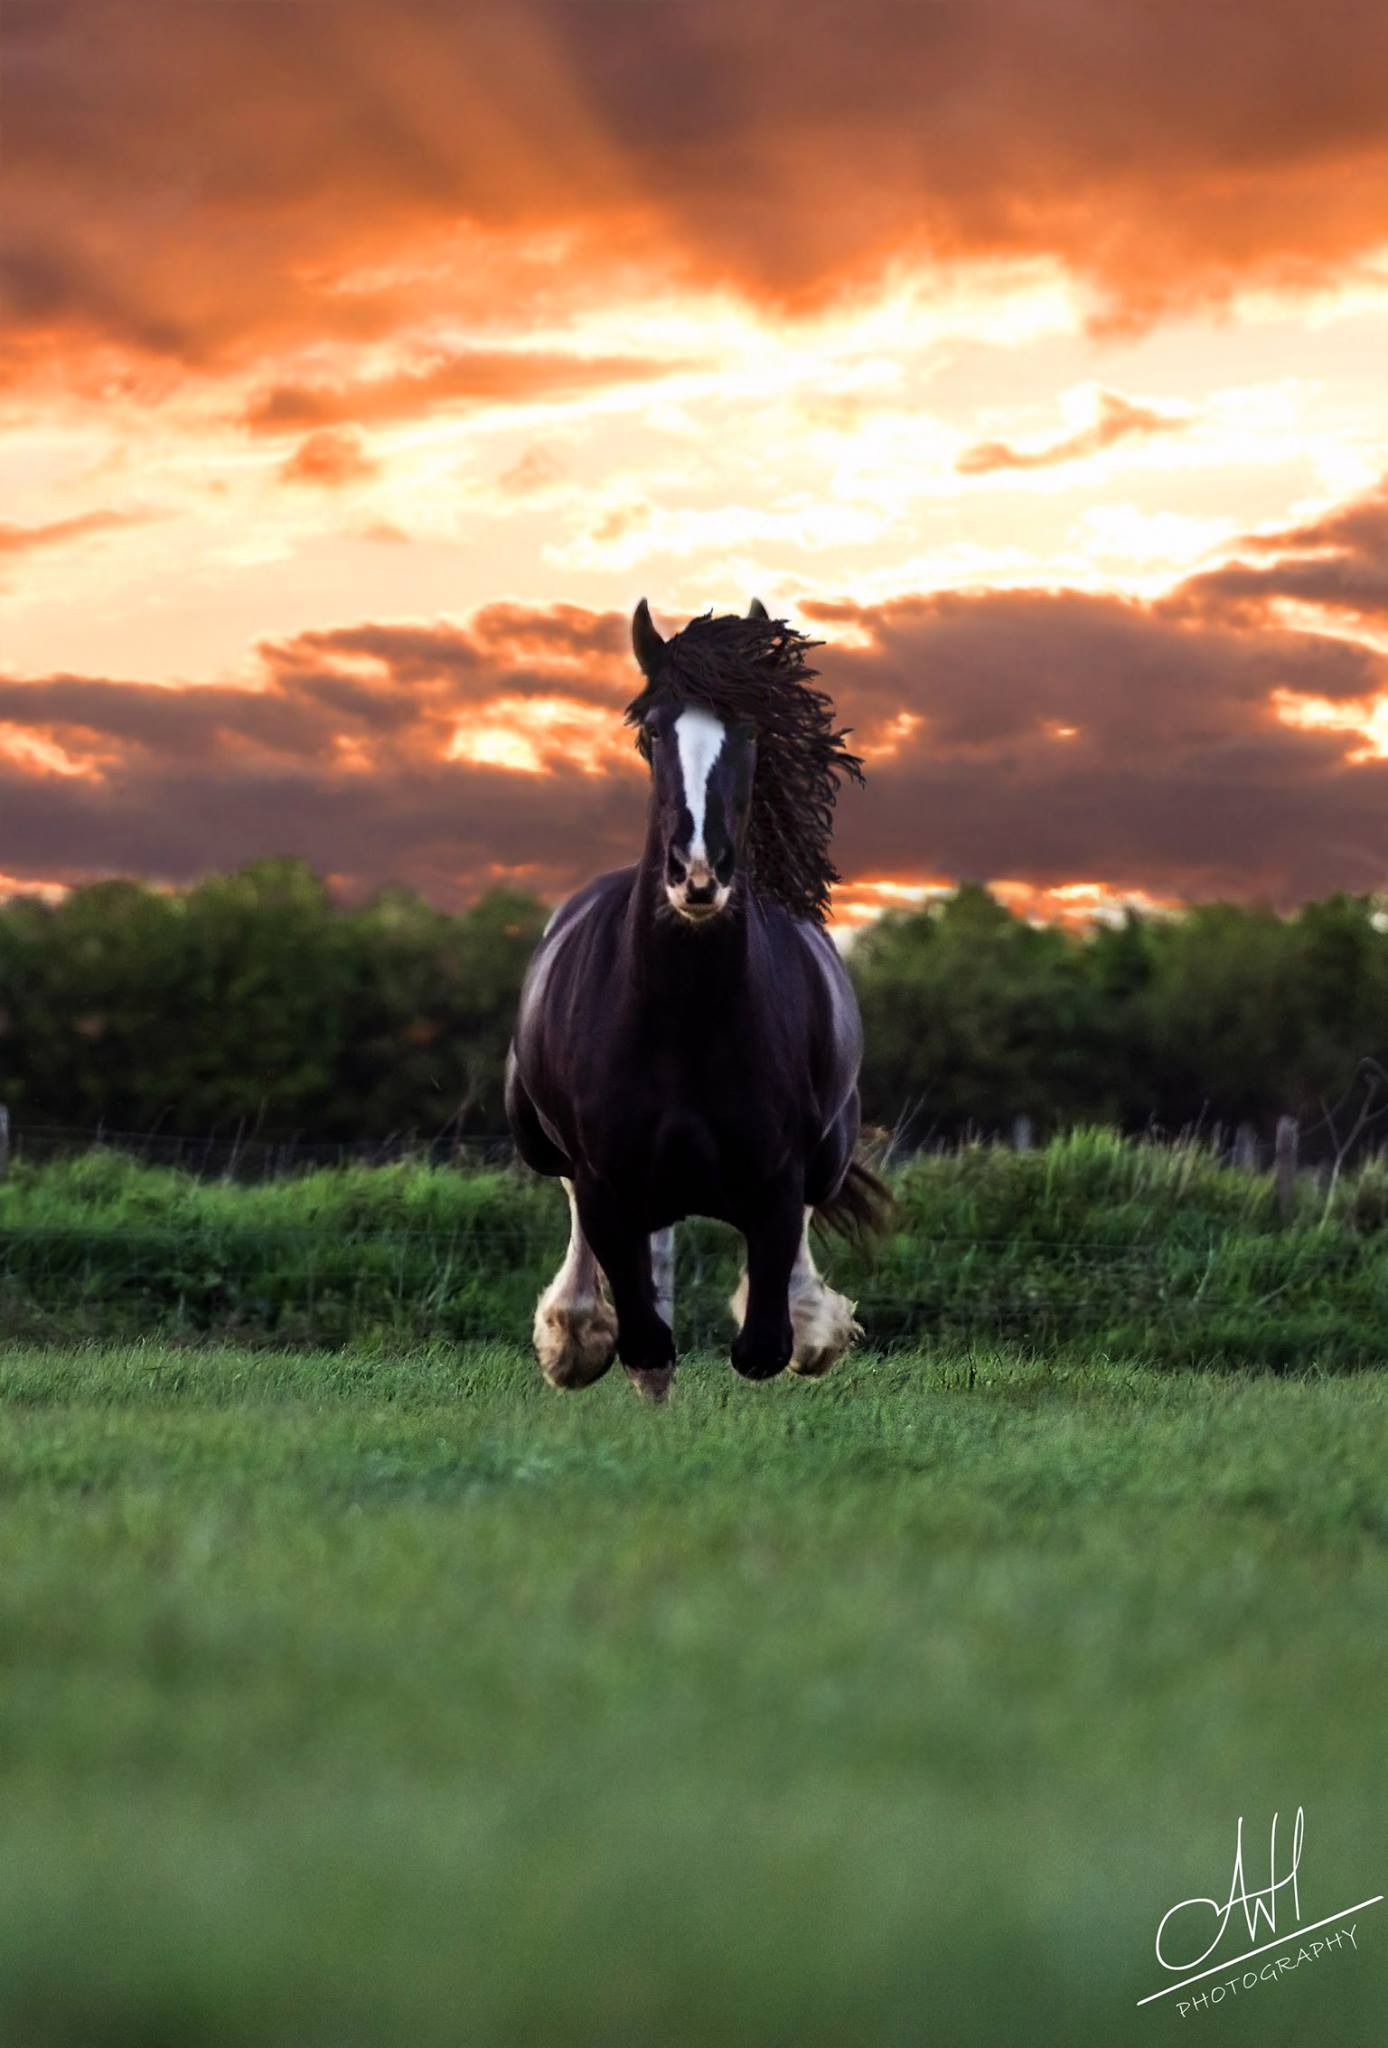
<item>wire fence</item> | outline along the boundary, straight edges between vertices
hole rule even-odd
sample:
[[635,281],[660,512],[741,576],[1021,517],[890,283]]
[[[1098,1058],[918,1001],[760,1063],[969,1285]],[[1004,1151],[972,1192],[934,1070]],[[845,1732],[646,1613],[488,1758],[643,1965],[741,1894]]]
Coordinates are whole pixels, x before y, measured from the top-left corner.
[[[93,1151],[115,1152],[151,1166],[171,1168],[201,1179],[225,1179],[247,1185],[290,1178],[321,1170],[417,1163],[470,1170],[520,1165],[510,1132],[496,1131],[422,1135],[406,1133],[352,1140],[267,1139],[245,1134],[196,1134],[128,1130],[102,1125],[27,1124],[10,1126],[7,1141],[0,1136],[0,1179],[9,1161],[26,1160],[35,1164],[77,1158]],[[1032,1143],[1017,1145],[1014,1132],[971,1127],[958,1134],[904,1143],[884,1130],[872,1134],[879,1162],[897,1166],[915,1158],[949,1156],[978,1143],[1026,1151]],[[1277,1162],[1276,1139],[1231,1135],[1216,1126],[1201,1137],[1211,1161],[1229,1170],[1260,1174],[1274,1169]],[[1332,1161],[1301,1156],[1296,1170],[1327,1179]],[[1190,1133],[1165,1133],[1155,1128],[1141,1135],[1156,1143],[1183,1143]]]
[[[158,1192],[100,1172],[46,1200],[44,1178],[16,1177],[0,1206],[0,1330],[12,1334],[225,1335],[255,1341],[346,1341],[371,1332],[399,1338],[525,1336],[537,1294],[563,1258],[569,1219],[557,1189],[520,1173],[484,1185],[450,1173],[425,1184],[293,1179],[310,1167],[425,1161],[492,1166],[512,1159],[510,1139],[499,1133],[440,1148],[407,1140],[255,1147],[251,1140],[24,1125],[10,1132],[11,1158],[32,1163],[90,1155],[95,1166],[121,1158],[184,1167],[194,1178]],[[1274,1358],[1329,1331],[1346,1356],[1375,1348],[1388,1315],[1388,1252],[1382,1230],[1371,1240],[1241,1229],[1222,1219],[1153,1208],[1137,1230],[1115,1237],[1101,1210],[1074,1236],[1022,1213],[1015,1229],[899,1229],[869,1258],[837,1245],[828,1252],[828,1276],[853,1299],[871,1340],[887,1344],[1017,1337],[1037,1344],[1092,1337],[1119,1346]],[[677,1332],[683,1346],[725,1342],[743,1247],[733,1231],[698,1219],[677,1232]]]
[[[225,1178],[249,1184],[325,1169],[416,1162],[472,1169],[518,1164],[516,1148],[508,1130],[462,1131],[451,1124],[433,1133],[402,1131],[358,1139],[267,1138],[254,1129],[205,1133],[125,1129],[111,1124],[13,1123],[0,1104],[0,1178],[10,1158],[38,1162],[76,1157],[93,1150],[114,1151],[152,1165],[171,1167],[201,1178]],[[1292,1169],[1326,1178],[1336,1169],[1337,1147],[1333,1119],[1281,1117],[1269,1132],[1248,1125],[1198,1121],[1174,1130],[1153,1122],[1132,1136],[1165,1146],[1198,1143],[1212,1162],[1230,1170],[1258,1174],[1277,1170],[1289,1148]],[[896,1128],[877,1127],[871,1135],[880,1159],[895,1165],[917,1157],[946,1156],[980,1143],[1025,1153],[1038,1148],[1040,1125],[1031,1116],[1015,1116],[1004,1128],[971,1123],[949,1134],[917,1129],[914,1114],[904,1113]],[[1354,1162],[1388,1157],[1388,1145],[1377,1132],[1353,1131]]]
[[12,1125],[9,1140],[10,1158],[36,1162],[78,1157],[93,1150],[112,1150],[151,1165],[170,1167],[204,1178],[223,1178],[249,1183],[283,1178],[309,1171],[358,1165],[379,1166],[411,1161],[470,1168],[514,1164],[517,1156],[509,1132],[447,1134],[425,1137],[407,1133],[357,1140],[267,1140],[251,1134],[185,1134],[59,1124]]

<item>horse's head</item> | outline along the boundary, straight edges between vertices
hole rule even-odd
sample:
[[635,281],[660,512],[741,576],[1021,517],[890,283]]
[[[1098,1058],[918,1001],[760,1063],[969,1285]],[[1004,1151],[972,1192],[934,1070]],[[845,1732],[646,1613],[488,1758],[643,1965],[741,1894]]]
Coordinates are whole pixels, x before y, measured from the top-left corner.
[[633,646],[646,686],[625,712],[652,771],[654,791],[646,870],[655,865],[674,911],[689,922],[710,920],[746,893],[777,902],[794,917],[823,925],[837,875],[829,856],[834,807],[840,780],[862,781],[860,760],[848,751],[827,695],[808,686],[815,674],[804,658],[817,644],[754,601],[746,616],[704,614],[665,641],[642,599],[632,619]]
[[[701,923],[717,917],[733,900],[750,815],[756,759],[757,729],[753,719],[719,715],[702,705],[687,703],[676,690],[661,692],[661,672],[666,648],[643,599],[633,619],[633,647],[648,684],[646,707],[640,721],[640,741],[652,769],[654,813],[664,889],[671,907],[683,920]],[[755,603],[752,616],[766,616]]]

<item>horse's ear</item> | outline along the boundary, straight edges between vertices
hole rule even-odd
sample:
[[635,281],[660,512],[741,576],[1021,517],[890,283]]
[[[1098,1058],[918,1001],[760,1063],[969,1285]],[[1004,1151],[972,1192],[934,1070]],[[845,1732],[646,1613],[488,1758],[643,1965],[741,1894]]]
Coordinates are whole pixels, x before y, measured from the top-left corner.
[[759,598],[754,597],[751,601],[747,617],[750,619],[768,620],[769,615],[765,606]]
[[653,680],[663,660],[666,644],[652,620],[647,601],[643,596],[636,608],[632,622],[632,645],[637,662],[648,681]]

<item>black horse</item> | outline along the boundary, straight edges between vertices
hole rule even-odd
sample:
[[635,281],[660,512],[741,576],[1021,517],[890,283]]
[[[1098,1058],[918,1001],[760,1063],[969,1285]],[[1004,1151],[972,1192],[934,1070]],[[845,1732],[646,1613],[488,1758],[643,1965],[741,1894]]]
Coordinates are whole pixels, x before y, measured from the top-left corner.
[[861,1026],[851,983],[823,926],[835,873],[827,854],[840,778],[863,779],[804,658],[812,643],[754,603],[747,618],[701,616],[664,641],[643,599],[633,618],[633,647],[647,685],[626,712],[653,777],[648,829],[640,863],[597,878],[554,913],[528,971],[506,1073],[507,1112],[519,1153],[538,1172],[564,1177],[573,1218],[568,1256],[537,1306],[533,1341],[546,1378],[564,1389],[592,1384],[619,1354],[637,1388],[657,1400],[669,1390],[673,1368],[673,1224],[692,1213],[728,1221],[746,1237],[746,1272],[731,1305],[740,1323],[731,1362],[747,1378],[824,1373],[859,1332],[851,1304],[819,1279],[808,1242],[811,1215],[848,1233],[877,1223],[884,1190],[857,1160]]

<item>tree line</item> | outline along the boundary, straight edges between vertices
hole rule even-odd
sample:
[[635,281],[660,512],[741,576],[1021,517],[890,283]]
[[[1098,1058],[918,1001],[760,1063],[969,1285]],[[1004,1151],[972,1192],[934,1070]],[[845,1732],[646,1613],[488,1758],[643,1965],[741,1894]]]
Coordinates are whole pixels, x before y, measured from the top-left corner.
[[[16,1123],[335,1142],[502,1130],[501,1072],[521,978],[549,911],[526,893],[499,889],[458,915],[442,912],[407,890],[389,888],[367,904],[343,904],[301,863],[268,859],[177,893],[119,880],[80,888],[54,904],[19,897],[0,904],[0,1097]],[[1044,1132],[1095,1121],[1130,1130],[1247,1123],[1265,1132],[1285,1112],[1330,1132],[1376,1111],[1379,1061],[1388,1070],[1388,921],[1375,898],[1339,894],[1283,916],[1268,908],[1215,902],[1166,917],[1132,914],[1082,931],[1029,924],[975,885],[918,910],[889,913],[855,940],[848,955],[865,1016],[864,1114],[912,1143],[1008,1129],[1022,1115]]]

